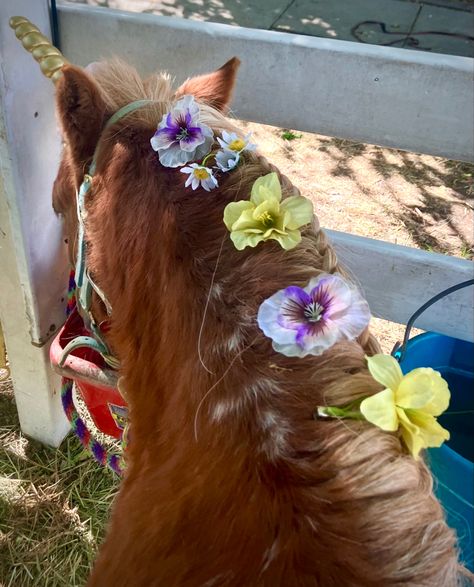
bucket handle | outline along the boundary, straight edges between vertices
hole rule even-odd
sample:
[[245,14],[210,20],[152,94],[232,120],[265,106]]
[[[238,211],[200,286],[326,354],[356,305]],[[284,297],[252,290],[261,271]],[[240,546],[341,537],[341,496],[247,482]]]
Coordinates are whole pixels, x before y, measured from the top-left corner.
[[474,279],[471,279],[452,286],[442,291],[431,298],[425,303],[411,316],[406,325],[404,337],[402,343],[398,342],[395,344],[391,354],[400,362],[403,358],[406,350],[406,345],[409,339],[411,330],[415,321],[425,310],[438,301],[454,292],[469,286],[474,285]]

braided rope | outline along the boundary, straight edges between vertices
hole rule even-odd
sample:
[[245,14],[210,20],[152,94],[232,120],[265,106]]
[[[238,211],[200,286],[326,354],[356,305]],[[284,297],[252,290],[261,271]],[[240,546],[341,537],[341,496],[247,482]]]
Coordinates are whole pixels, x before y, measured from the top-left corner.
[[120,476],[123,474],[124,468],[123,456],[109,451],[99,441],[95,439],[85,423],[80,416],[74,404],[73,393],[73,387],[74,383],[72,379],[62,377],[61,395],[62,403],[65,414],[71,424],[71,427],[85,449],[90,452],[96,461],[103,466],[106,466]]
[[[123,474],[125,466],[124,460],[122,455],[110,451],[101,443],[95,439],[77,410],[74,403],[73,393],[74,381],[66,377],[62,377],[61,394],[62,405],[66,416],[69,421],[74,432],[83,446],[101,466],[106,466],[119,476]],[[75,295],[76,287],[74,276],[74,271],[71,271],[69,279],[66,314],[68,316],[74,310],[76,303]]]

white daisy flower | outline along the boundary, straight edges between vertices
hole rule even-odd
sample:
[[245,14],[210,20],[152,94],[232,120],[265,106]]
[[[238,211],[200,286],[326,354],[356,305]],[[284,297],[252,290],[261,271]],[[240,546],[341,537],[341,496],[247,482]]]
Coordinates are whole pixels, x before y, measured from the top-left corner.
[[213,174],[211,169],[197,163],[193,163],[188,166],[181,168],[179,172],[190,174],[185,183],[185,187],[191,186],[194,191],[200,186],[206,191],[210,191],[216,187],[218,187],[218,183]]
[[249,151],[253,151],[257,148],[255,144],[250,143],[251,133],[250,133],[243,138],[239,137],[236,133],[232,132],[230,133],[224,130],[222,133],[222,138],[218,137],[217,136],[217,140],[223,150],[230,151],[241,154],[244,150]]
[[251,134],[246,135],[244,138],[239,137],[236,133],[232,132],[230,133],[224,130],[222,133],[222,138],[217,137],[217,140],[221,148],[216,155],[216,163],[219,169],[224,172],[230,171],[236,167],[240,159],[240,154],[245,151],[253,151],[257,148],[255,144],[250,143]]

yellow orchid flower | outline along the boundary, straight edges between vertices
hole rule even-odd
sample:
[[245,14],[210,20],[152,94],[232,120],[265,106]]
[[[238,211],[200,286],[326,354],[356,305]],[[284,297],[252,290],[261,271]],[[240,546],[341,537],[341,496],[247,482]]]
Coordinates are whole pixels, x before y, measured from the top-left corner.
[[447,409],[450,399],[450,392],[446,381],[442,378],[440,373],[430,368],[416,368],[404,376],[396,359],[388,355],[379,354],[367,358],[368,366],[370,372],[374,379],[387,388],[363,400],[360,405],[360,411],[365,419],[383,430],[390,431],[396,431],[401,427],[402,438],[411,454],[417,459],[421,450],[428,447],[439,447],[446,440],[450,438],[449,432],[438,423],[435,417],[440,415]]
[[224,210],[224,223],[230,232],[230,236],[236,248],[242,251],[246,246],[255,247],[259,242],[271,239],[277,240],[284,250],[293,249],[301,240],[300,227],[309,223],[313,216],[313,206],[309,200],[300,196],[292,196],[282,201],[281,187],[277,174],[273,172],[257,179],[252,187],[250,200],[245,200],[229,203]]

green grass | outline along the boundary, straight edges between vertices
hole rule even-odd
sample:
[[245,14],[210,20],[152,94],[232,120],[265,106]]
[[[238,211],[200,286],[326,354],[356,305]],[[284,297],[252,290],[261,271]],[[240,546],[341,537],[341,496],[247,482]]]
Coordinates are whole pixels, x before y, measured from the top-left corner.
[[297,134],[290,130],[284,130],[281,134],[281,138],[288,141],[291,141],[302,137],[302,134]]
[[472,248],[467,245],[463,245],[461,248],[460,252],[460,256],[463,258],[468,259],[472,259],[473,257],[473,252]]
[[84,585],[98,545],[102,538],[110,506],[118,487],[118,478],[112,473],[96,464],[83,449],[79,441],[70,435],[58,449],[48,448],[21,435],[12,393],[7,383],[0,384],[0,586],[5,587],[72,587]]

